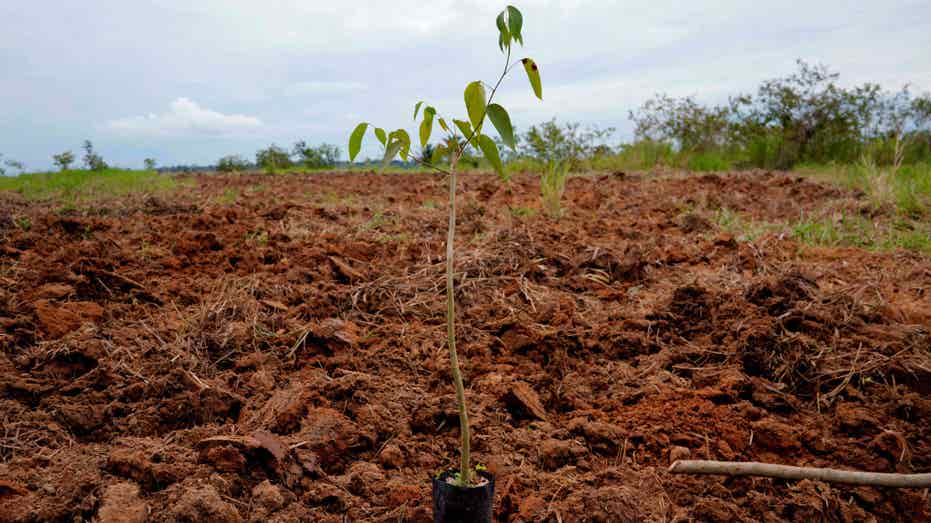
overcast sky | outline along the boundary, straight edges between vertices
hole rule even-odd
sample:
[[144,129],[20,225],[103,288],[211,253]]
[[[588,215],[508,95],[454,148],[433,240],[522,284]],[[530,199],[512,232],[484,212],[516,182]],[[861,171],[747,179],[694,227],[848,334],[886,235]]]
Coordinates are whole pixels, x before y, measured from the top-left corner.
[[[155,157],[160,164],[213,163],[222,155],[236,153],[251,158],[257,148],[274,142],[288,146],[297,140],[335,143],[345,153],[348,134],[361,119],[386,127],[415,129],[410,120],[413,103],[424,98],[446,113],[462,112],[462,88],[473,79],[492,80],[502,65],[494,19],[503,2],[451,1],[177,0],[0,1],[0,153],[38,169],[50,167],[52,154],[70,149],[77,153],[83,139],[92,139],[106,160],[122,166],[140,166],[144,157]],[[874,81],[892,89],[910,81],[917,92],[931,90],[931,3],[926,0],[855,1],[783,0],[777,2],[628,0],[623,2],[526,0],[517,4],[524,14],[524,49],[516,51],[539,62],[544,86],[544,102],[537,102],[522,74],[507,79],[499,97],[519,128],[551,118],[617,127],[618,142],[632,135],[627,113],[656,92],[693,96],[708,102],[722,101],[733,92],[753,89],[761,80],[791,73],[796,58],[824,63],[841,73],[844,84]]]

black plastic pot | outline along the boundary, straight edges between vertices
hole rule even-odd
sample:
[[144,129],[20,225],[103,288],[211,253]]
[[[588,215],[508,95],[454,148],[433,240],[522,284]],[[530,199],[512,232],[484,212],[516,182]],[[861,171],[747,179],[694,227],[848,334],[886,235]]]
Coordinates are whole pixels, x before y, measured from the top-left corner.
[[477,474],[488,481],[480,486],[464,488],[451,484],[447,479],[455,475],[455,471],[447,471],[432,480],[434,523],[491,523],[493,519],[493,512],[495,477],[486,471],[479,471]]

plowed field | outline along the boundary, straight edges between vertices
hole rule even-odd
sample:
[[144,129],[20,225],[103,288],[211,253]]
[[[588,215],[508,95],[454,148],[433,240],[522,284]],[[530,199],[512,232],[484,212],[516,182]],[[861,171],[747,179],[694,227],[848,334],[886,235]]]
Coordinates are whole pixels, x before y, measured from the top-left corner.
[[[429,477],[457,463],[458,426],[445,346],[444,242],[446,185],[438,176],[357,174],[192,176],[178,194],[139,195],[69,210],[0,193],[0,521],[431,521]],[[519,176],[506,188],[492,176],[466,175],[461,183],[456,269],[460,350],[473,423],[474,457],[497,474],[496,514],[501,521],[928,521],[931,499],[927,491],[884,489],[754,478],[669,475],[670,458],[746,460],[888,472],[931,472],[931,259],[919,255],[809,246],[772,232],[746,241],[720,229],[710,210],[724,208],[764,222],[784,222],[831,201],[857,210],[859,195],[779,173],[679,176],[618,175],[570,179],[565,197],[566,215],[555,221],[540,213],[537,179]]]

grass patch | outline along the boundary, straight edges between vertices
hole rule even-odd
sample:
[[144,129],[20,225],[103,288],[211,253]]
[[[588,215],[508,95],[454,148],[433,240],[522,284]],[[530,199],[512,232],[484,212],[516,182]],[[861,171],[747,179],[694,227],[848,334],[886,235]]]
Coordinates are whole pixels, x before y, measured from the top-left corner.
[[[727,152],[711,151],[699,153],[675,151],[671,145],[652,141],[640,141],[630,144],[623,144],[614,152],[569,160],[570,170],[575,173],[596,172],[648,171],[658,167],[684,169],[696,172],[729,171],[738,162],[737,158]],[[544,173],[547,169],[547,162],[533,158],[518,158],[509,161],[504,167],[509,174],[521,173]]]
[[836,214],[815,218],[803,218],[792,226],[792,236],[801,242],[817,245],[840,246],[853,246],[882,251],[902,249],[931,254],[931,164],[925,163],[905,165],[896,170],[889,167],[880,167],[868,160],[854,165],[805,165],[798,168],[796,172],[820,181],[836,184],[852,190],[861,191],[874,209],[888,209],[892,211],[891,215],[884,212],[879,213],[880,219],[872,219],[859,215]]
[[239,198],[241,192],[237,189],[233,188],[228,188],[224,190],[222,195],[217,198],[218,203],[229,205],[235,203]]
[[753,241],[765,234],[778,232],[784,228],[784,224],[773,223],[753,220],[745,218],[739,213],[727,208],[721,208],[716,211],[714,218],[715,223],[723,230],[733,235],[739,241]]
[[538,212],[534,209],[529,207],[523,206],[517,206],[515,207],[510,207],[509,209],[511,213],[514,217],[522,218],[535,216]]
[[617,154],[604,156],[594,167],[607,167],[620,170],[648,170],[660,165],[674,165],[676,155],[671,145],[650,140],[644,140],[629,144],[623,144]]
[[57,172],[30,173],[14,177],[0,177],[0,191],[16,191],[26,199],[35,201],[44,200],[57,201],[73,205],[79,203],[141,192],[155,193],[174,190],[179,182],[172,176],[159,174],[153,171],[138,171],[115,169],[108,169],[101,171],[88,171],[80,170]]
[[782,234],[806,245],[836,247],[856,247],[868,250],[885,252],[903,249],[931,255],[931,224],[902,218],[889,222],[875,221],[863,216],[855,214],[835,213],[829,216],[802,216],[798,221],[783,223],[763,222],[749,219],[737,212],[723,207],[715,213],[714,220],[720,229],[730,233],[740,241],[754,241],[766,234]]
[[688,158],[686,165],[688,170],[698,172],[708,172],[727,171],[731,169],[731,162],[726,159],[723,155],[713,152],[695,154]]
[[319,204],[327,207],[338,206],[348,206],[352,207],[356,204],[356,200],[355,196],[351,194],[339,193],[332,191],[327,191],[327,192],[319,194],[317,198]]
[[541,196],[545,212],[552,218],[559,218],[563,212],[561,205],[561,200],[564,193],[569,170],[569,166],[568,162],[549,162],[545,170],[540,176]]
[[851,246],[877,251],[889,251],[899,249],[909,250],[931,255],[931,227],[926,223],[904,220],[897,220],[891,223],[877,222],[858,215],[837,214],[832,216],[802,219],[791,226],[792,237],[798,241],[811,245],[832,246]]
[[795,169],[798,173],[823,181],[836,184],[865,193],[875,207],[890,205],[900,214],[913,218],[931,218],[931,164],[920,164],[904,165],[895,172],[890,168],[879,167],[869,162],[862,162],[855,165],[805,165]]
[[372,217],[366,222],[360,226],[360,231],[367,231],[376,230],[380,231],[387,226],[395,226],[397,222],[396,218],[392,215],[386,215],[380,211],[375,211]]
[[873,244],[873,239],[876,228],[871,221],[858,217],[853,217],[842,215],[815,219],[804,219],[792,225],[792,237],[798,241],[812,245],[839,246],[852,246],[866,248]]

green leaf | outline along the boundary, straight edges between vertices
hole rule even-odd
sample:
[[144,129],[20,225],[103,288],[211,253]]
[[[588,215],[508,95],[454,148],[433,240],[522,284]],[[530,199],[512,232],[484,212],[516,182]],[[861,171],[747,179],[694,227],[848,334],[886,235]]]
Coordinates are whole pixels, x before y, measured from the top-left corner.
[[415,106],[415,108],[413,116],[413,120],[416,120],[420,109],[424,102],[422,101],[418,101]]
[[515,7],[510,5],[507,6],[508,20],[508,27],[511,37],[522,45],[523,45],[523,41],[521,33],[523,21],[521,12]]
[[475,129],[479,129],[483,118],[485,114],[486,101],[485,89],[481,81],[476,81],[468,84],[464,92],[464,99],[470,121]]
[[434,165],[439,164],[446,155],[448,151],[447,146],[440,144],[434,148],[431,158],[430,162]]
[[542,86],[538,66],[531,58],[523,58],[522,61],[535,95],[542,101]]
[[493,140],[486,135],[479,135],[478,140],[479,146],[484,156],[491,164],[500,177],[505,180],[508,178],[504,171],[497,146]]
[[496,23],[499,30],[499,47],[503,52],[510,44],[511,38],[511,34],[506,23],[505,18],[506,11],[503,11],[497,16]]
[[402,129],[398,129],[390,134],[401,142],[401,146],[400,153],[402,158],[406,161],[408,158],[411,144],[411,140],[409,135],[406,130]]
[[369,124],[367,123],[361,123],[352,131],[349,141],[349,150],[350,162],[353,162],[355,157],[357,156],[361,149],[361,143],[366,130]]
[[385,150],[383,161],[383,167],[387,167],[402,148],[402,144],[400,140],[394,139],[389,142]]
[[445,132],[449,133],[451,131],[450,130],[447,123],[444,118],[439,118],[438,121],[440,126]]
[[473,134],[471,126],[468,121],[459,120],[454,118],[454,123],[459,129],[463,136],[463,139],[467,139]]
[[424,117],[419,129],[419,135],[421,146],[422,148],[426,146],[432,132],[433,116],[434,113],[430,113],[429,109],[424,111]]
[[511,121],[507,112],[500,104],[492,104],[487,107],[487,115],[490,120],[498,132],[502,140],[508,146],[513,150],[517,150]]
[[377,138],[384,147],[386,144],[387,136],[385,130],[381,128],[376,128],[375,127],[374,132]]

